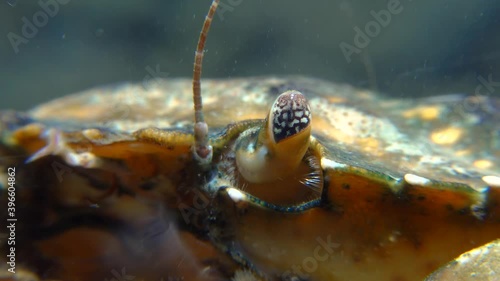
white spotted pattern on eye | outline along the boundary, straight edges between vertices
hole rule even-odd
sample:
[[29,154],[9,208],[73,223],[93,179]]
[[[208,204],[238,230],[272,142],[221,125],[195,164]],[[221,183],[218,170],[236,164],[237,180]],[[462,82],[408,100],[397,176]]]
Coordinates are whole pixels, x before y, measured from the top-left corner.
[[303,94],[297,91],[292,90],[284,93],[279,96],[273,105],[271,112],[270,119],[275,142],[278,142],[298,133],[309,126],[311,115],[309,105]]

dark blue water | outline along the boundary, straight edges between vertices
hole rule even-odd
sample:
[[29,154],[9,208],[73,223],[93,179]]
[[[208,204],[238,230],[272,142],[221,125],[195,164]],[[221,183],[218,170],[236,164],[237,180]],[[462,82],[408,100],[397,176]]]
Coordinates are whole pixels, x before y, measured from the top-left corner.
[[[483,0],[433,1],[346,1],[319,0],[310,2],[296,0],[278,1],[222,0],[223,5],[216,16],[207,43],[203,77],[234,77],[239,76],[301,74],[378,90],[389,95],[410,97],[460,93],[474,94],[481,83],[481,78],[492,81],[500,81],[500,43],[499,22],[500,2]],[[92,87],[122,81],[141,81],[148,76],[151,69],[158,69],[163,77],[191,77],[194,51],[202,21],[210,4],[210,0],[200,1],[100,1],[52,0],[36,1],[4,0],[0,5],[0,72],[1,108],[26,109],[53,98]],[[500,95],[499,85],[479,89],[481,95]]]

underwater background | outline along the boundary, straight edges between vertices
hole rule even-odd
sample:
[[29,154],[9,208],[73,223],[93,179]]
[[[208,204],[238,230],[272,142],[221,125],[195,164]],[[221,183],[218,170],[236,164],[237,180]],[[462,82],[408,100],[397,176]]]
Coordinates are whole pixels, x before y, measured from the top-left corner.
[[[500,1],[475,0],[439,1],[383,0],[372,1],[324,0],[309,1],[289,0],[221,0],[221,6],[216,15],[208,38],[202,78],[225,78],[249,76],[300,74],[374,90],[396,97],[417,97],[454,94],[500,96]],[[3,0],[0,5],[0,109],[26,109],[57,97],[94,87],[126,81],[142,81],[153,76],[163,78],[191,77],[194,53],[202,23],[211,0],[86,1],[68,0]]]

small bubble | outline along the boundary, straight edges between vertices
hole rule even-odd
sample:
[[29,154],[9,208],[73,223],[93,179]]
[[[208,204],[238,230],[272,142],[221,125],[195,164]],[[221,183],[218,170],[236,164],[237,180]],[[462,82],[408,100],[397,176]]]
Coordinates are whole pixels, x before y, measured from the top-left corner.
[[98,28],[95,32],[95,36],[98,37],[102,37],[104,34],[104,29],[100,28]]
[[6,0],[7,4],[11,6],[12,7],[16,6],[17,4],[17,0]]

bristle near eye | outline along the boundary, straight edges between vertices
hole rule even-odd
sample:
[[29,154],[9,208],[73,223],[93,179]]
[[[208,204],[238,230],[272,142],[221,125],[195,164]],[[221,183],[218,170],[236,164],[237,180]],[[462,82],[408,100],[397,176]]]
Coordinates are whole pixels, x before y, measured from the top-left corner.
[[321,171],[321,167],[318,158],[313,156],[309,156],[304,160],[306,161],[308,166],[312,168],[312,171],[304,176],[300,181],[303,185],[311,190],[315,193],[317,194],[321,193],[323,183]]
[[291,90],[293,91],[288,91],[280,95],[274,103],[269,116],[270,127],[275,144],[283,140],[299,133],[310,125],[311,115],[309,105],[303,94],[297,91]]

